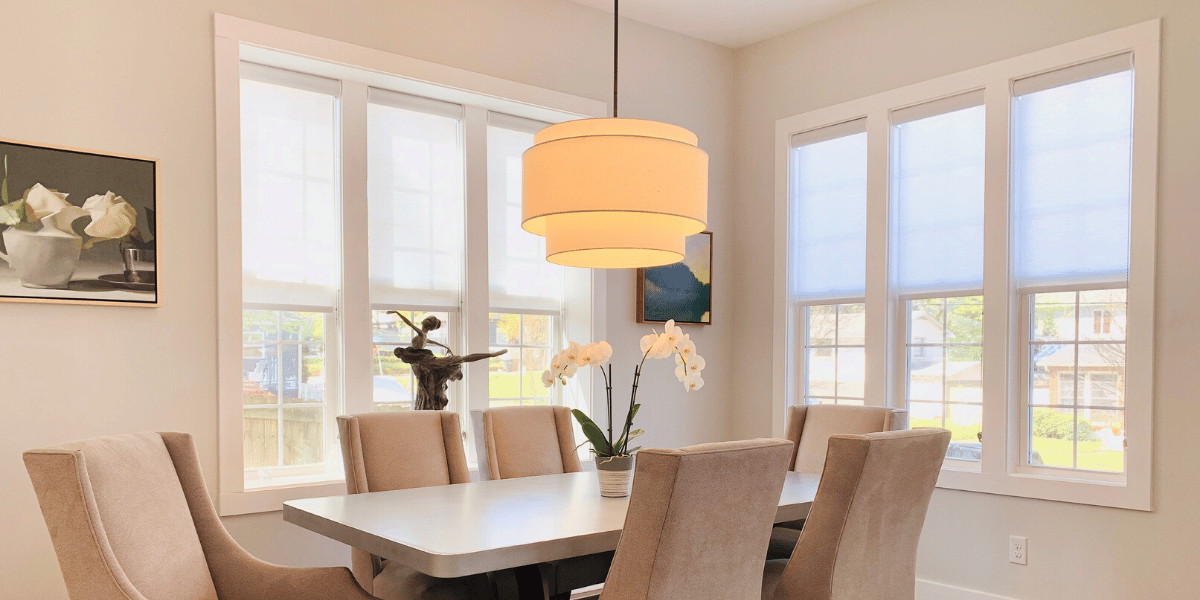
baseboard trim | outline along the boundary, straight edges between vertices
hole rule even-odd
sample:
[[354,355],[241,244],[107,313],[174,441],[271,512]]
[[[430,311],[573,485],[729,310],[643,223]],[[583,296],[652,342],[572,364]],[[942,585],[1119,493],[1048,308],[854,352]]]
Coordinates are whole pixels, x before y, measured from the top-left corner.
[[1017,600],[1013,598],[959,587],[947,584],[920,579],[916,579],[916,600]]

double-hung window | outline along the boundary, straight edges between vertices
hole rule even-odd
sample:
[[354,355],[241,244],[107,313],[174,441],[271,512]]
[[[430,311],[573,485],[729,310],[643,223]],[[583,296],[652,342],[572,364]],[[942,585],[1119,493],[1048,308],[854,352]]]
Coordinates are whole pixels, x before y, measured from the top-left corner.
[[803,375],[798,382],[803,403],[864,404],[865,337],[865,287],[867,154],[865,120],[859,119],[792,136],[790,141],[789,168],[793,174],[791,198],[792,206],[790,225],[796,233],[791,239],[791,284],[789,294],[796,317],[803,325],[803,355],[798,362]]
[[490,276],[489,295],[489,342],[493,350],[508,350],[504,355],[491,359],[488,396],[490,406],[541,405],[558,403],[561,386],[546,388],[540,377],[557,349],[553,341],[560,336],[566,287],[565,268],[545,261],[545,239],[525,231],[521,226],[522,153],[533,145],[534,133],[547,124],[503,114],[491,113],[488,126],[488,191]]
[[907,408],[910,426],[947,428],[952,435],[939,483],[941,487],[1146,510],[1151,506],[1151,439],[1159,22],[1154,21],[779,121],[776,213],[777,299],[776,376],[780,407],[801,403],[836,402]]
[[[604,338],[592,317],[601,282],[590,270],[559,267],[546,262],[544,240],[521,229],[521,154],[532,145],[534,133],[550,123],[605,113],[601,103],[344,44],[333,53],[326,40],[220,16],[217,20],[218,182],[222,207],[219,322],[221,510],[224,515],[279,509],[280,500],[344,491],[337,415],[414,409],[420,390],[412,368],[393,355],[396,348],[412,343],[415,327],[430,327],[425,347],[439,354],[507,350],[505,355],[464,365],[463,376],[449,381],[447,409],[461,414],[463,442],[469,442],[468,411],[492,406],[565,404],[590,409],[590,378],[584,373],[565,388],[546,389],[539,376],[568,339],[587,341]],[[398,75],[408,70],[446,83]]]
[[983,91],[975,91],[891,112],[890,201],[893,287],[898,297],[897,333],[903,342],[904,397],[911,427],[940,427],[953,432],[948,459],[978,461],[982,437],[983,265],[985,113]]
[[339,99],[340,88],[336,81],[252,65],[244,65],[241,85],[242,201],[242,441],[246,488],[271,486],[277,477],[297,479],[325,477],[338,458],[331,419],[341,412],[337,343],[340,321],[337,309],[340,270]]
[[[460,348],[464,222],[464,156],[462,138],[463,106],[375,88],[369,88],[367,110],[367,193],[371,324],[372,397],[374,410],[412,409],[417,386],[410,367],[393,354],[394,347],[407,345],[415,333],[395,312],[415,324],[432,315],[442,323],[429,337],[434,342]],[[462,385],[452,382],[453,392],[459,392]]]
[[1021,312],[1023,400],[1020,464],[1037,472],[1053,472],[1048,469],[1124,473],[1126,343],[1131,219],[1134,68],[1131,54],[1124,54],[1019,80],[1014,83],[1012,184],[1017,290]]

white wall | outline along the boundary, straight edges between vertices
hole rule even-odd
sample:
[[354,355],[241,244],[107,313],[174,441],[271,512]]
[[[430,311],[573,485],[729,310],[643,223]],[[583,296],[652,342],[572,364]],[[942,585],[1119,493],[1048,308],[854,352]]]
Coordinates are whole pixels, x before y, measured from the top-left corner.
[[[738,350],[733,389],[737,390],[734,432],[739,438],[771,433],[771,380],[758,366],[770,358],[772,298],[773,133],[775,120],[1159,17],[1164,17],[1157,286],[1154,512],[1147,513],[943,490],[935,493],[919,551],[918,577],[1020,599],[1200,598],[1200,515],[1195,508],[1200,486],[1195,449],[1200,412],[1200,385],[1195,375],[1200,365],[1200,310],[1200,278],[1195,274],[1200,242],[1195,233],[1200,216],[1196,192],[1200,187],[1200,3],[1196,0],[881,0],[835,18],[735,51],[734,167],[738,217],[735,223],[735,346]],[[1029,566],[1009,565],[1005,548],[1009,533],[1029,536]]]
[[[608,100],[611,87],[611,15],[561,0],[350,0],[343,2],[293,2],[286,0],[38,0],[3,0],[1,12],[8,31],[0,98],[0,133],[8,138],[161,158],[162,308],[154,309],[0,304],[0,398],[5,416],[0,431],[0,512],[6,516],[0,540],[0,598],[66,598],[48,535],[19,455],[25,449],[76,439],[134,431],[188,431],[195,434],[211,492],[216,492],[215,284],[214,151],[212,13],[219,12],[586,97]],[[666,120],[693,129],[712,158],[711,228],[716,231],[717,326],[692,330],[709,360],[706,389],[688,396],[673,379],[673,363],[650,366],[639,397],[646,403],[639,419],[650,445],[672,446],[728,438],[732,369],[728,342],[732,337],[732,184],[729,153],[733,55],[730,50],[632,22],[623,22],[622,115]],[[269,560],[298,565],[347,563],[346,548],[282,522],[279,512],[226,519],[227,526],[250,551]],[[633,324],[633,273],[616,271],[608,276],[609,339],[617,350],[618,381],[627,387],[642,327]]]

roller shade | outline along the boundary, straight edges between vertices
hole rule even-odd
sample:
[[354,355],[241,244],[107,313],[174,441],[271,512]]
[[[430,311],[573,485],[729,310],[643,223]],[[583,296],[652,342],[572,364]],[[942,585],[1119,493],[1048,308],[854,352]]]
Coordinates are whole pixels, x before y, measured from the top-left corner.
[[811,300],[861,298],[865,293],[867,157],[867,139],[865,118],[792,136],[793,148],[789,156],[790,182],[790,276],[792,297],[803,301]]
[[1013,98],[1013,159],[1012,194],[1017,251],[1016,272],[1022,286],[1068,283],[1110,283],[1127,281],[1129,262],[1134,77],[1127,54],[1044,74],[1017,82],[1015,89],[1030,91]]

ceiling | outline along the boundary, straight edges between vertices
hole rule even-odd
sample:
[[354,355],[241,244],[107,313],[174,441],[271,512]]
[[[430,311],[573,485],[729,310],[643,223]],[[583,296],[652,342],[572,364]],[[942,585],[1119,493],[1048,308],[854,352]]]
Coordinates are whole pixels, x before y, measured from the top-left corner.
[[[733,48],[740,47],[788,32],[868,3],[874,0],[623,0],[620,6],[620,16]],[[613,0],[571,0],[577,3],[612,12]]]

